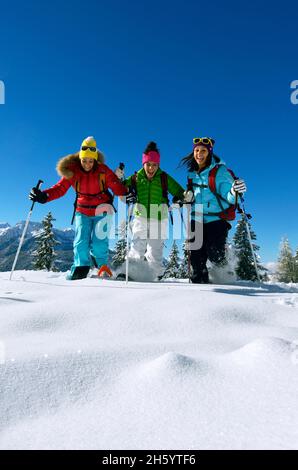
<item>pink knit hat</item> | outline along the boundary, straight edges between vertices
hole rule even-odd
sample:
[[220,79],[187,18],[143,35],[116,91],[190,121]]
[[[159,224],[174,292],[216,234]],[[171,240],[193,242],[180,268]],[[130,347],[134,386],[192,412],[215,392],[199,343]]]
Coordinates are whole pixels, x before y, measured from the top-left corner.
[[147,153],[143,153],[142,158],[142,164],[144,165],[145,163],[152,162],[158,164],[160,164],[160,156],[159,152],[155,151],[150,151]]

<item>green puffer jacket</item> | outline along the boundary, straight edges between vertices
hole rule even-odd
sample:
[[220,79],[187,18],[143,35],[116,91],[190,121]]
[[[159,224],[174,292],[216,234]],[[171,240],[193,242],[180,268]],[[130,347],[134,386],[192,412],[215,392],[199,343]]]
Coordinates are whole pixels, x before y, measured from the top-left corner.
[[[161,179],[161,173],[163,172],[159,167],[153,178],[149,180],[146,175],[144,168],[138,171],[136,175],[137,179],[136,185],[137,193],[137,202],[134,209],[134,215],[138,217],[156,218],[159,220],[164,219],[168,217],[168,212],[167,201],[163,194]],[[184,188],[169,175],[167,175],[168,183],[168,193],[180,199],[183,199]],[[128,187],[132,187],[132,175],[124,181],[124,185]]]

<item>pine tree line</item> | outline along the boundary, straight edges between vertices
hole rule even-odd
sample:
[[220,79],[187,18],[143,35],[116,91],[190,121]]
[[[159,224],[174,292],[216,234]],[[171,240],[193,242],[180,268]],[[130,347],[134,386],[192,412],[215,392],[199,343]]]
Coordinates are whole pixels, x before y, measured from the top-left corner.
[[[260,248],[256,243],[256,235],[251,226],[250,222],[243,217],[238,221],[233,239],[232,247],[237,259],[235,270],[238,279],[256,281],[257,275],[252,249],[254,253],[260,278],[264,281],[268,280],[267,269],[261,265],[258,253]],[[53,231],[53,223],[54,219],[50,211],[42,221],[42,229],[37,233],[36,237],[37,247],[34,253],[34,268],[37,270],[58,270],[55,266],[55,257],[56,259],[55,246],[58,242],[55,239]],[[276,276],[278,281],[298,283],[298,247],[294,255],[288,239],[284,238],[281,243]],[[165,268],[163,278],[169,278],[186,279],[189,275],[189,253],[187,249],[187,242],[184,241],[182,249],[182,258],[180,258],[178,245],[174,240]],[[116,269],[124,263],[126,258],[126,233],[127,227],[124,221],[120,227],[112,261],[112,268]],[[252,242],[251,248],[247,230],[249,230]]]

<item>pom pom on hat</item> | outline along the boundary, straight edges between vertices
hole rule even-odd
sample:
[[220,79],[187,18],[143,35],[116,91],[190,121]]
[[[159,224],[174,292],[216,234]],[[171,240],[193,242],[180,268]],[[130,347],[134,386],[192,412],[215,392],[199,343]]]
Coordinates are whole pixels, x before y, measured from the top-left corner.
[[[80,159],[85,158],[91,158],[96,159],[98,158],[97,145],[95,138],[93,136],[89,136],[83,140],[79,154]],[[86,150],[82,148],[87,147]]]
[[160,155],[159,151],[155,142],[150,142],[147,146],[142,156],[142,162],[143,166],[145,163],[151,162],[155,163],[159,165],[160,163]]

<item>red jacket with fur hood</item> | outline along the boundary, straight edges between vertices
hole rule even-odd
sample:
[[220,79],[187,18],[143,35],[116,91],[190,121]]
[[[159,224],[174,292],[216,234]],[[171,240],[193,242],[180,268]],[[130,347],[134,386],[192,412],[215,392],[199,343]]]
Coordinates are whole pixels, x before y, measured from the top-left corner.
[[79,154],[70,155],[61,159],[57,165],[57,172],[62,177],[59,182],[50,188],[43,190],[48,196],[47,202],[60,198],[66,193],[71,186],[78,192],[77,211],[88,216],[94,216],[98,205],[111,202],[109,196],[106,192],[109,188],[116,196],[127,195],[127,189],[119,180],[112,170],[103,163],[104,158],[102,154],[98,151],[98,159],[95,163],[91,171],[87,172],[83,169],[80,163]]

